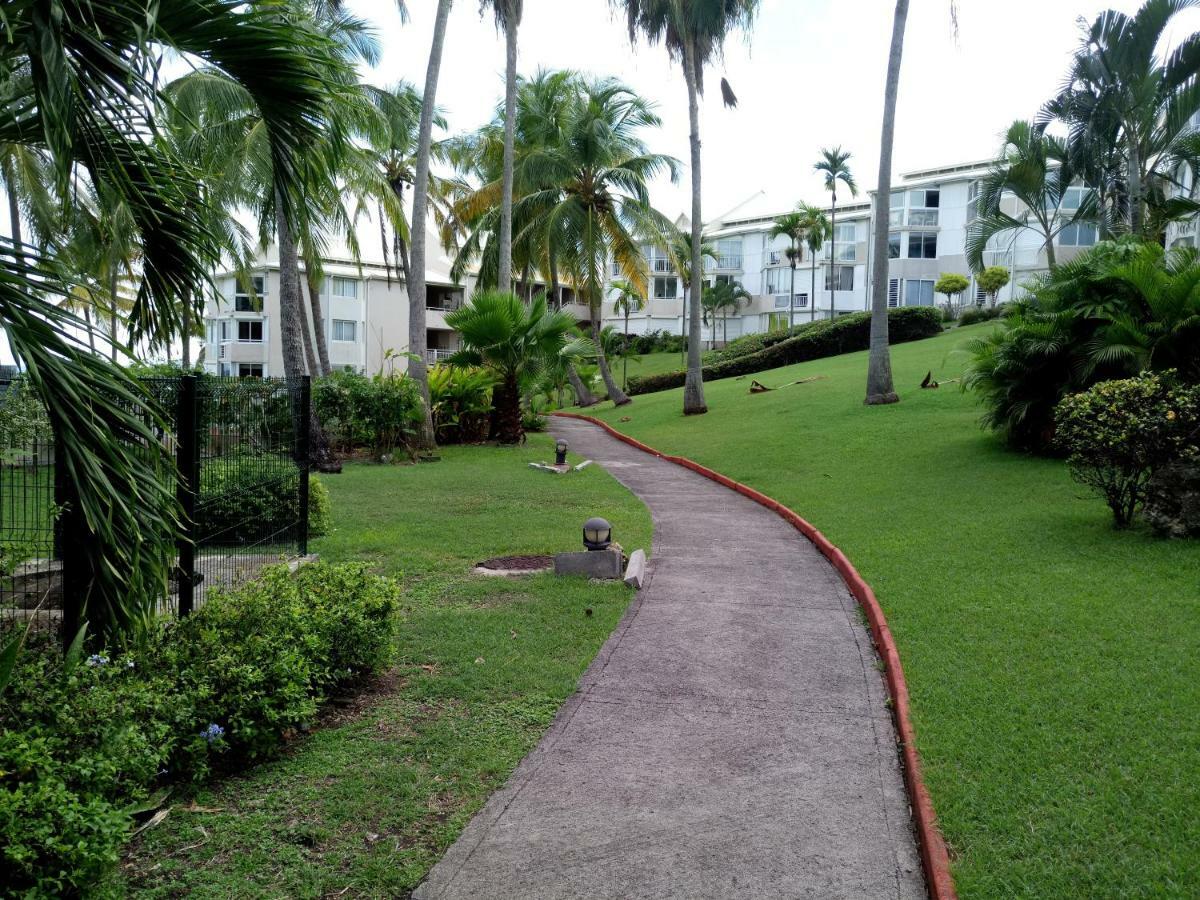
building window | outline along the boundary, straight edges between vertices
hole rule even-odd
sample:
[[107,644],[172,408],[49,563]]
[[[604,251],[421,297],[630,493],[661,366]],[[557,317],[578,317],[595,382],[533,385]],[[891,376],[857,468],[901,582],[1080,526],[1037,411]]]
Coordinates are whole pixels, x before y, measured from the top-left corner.
[[327,289],[331,296],[339,298],[357,299],[358,295],[358,286],[359,282],[355,279],[337,276],[327,279]]
[[254,276],[249,279],[250,285],[238,280],[234,298],[234,307],[236,312],[262,312],[262,299],[265,293],[265,280],[263,276]]
[[854,287],[854,266],[836,266],[831,269],[826,269],[825,290],[833,289],[840,291],[852,291]]
[[767,269],[767,293],[770,294],[790,293],[794,271],[790,268]]
[[229,321],[222,320],[220,323],[220,337],[221,341],[225,341],[229,339],[228,330]]
[[907,280],[905,286],[905,306],[934,306],[934,280]]
[[259,378],[263,377],[263,364],[254,364],[240,363],[238,366],[237,376],[240,378]]
[[1097,227],[1091,224],[1083,223],[1073,223],[1062,228],[1058,236],[1058,242],[1060,246],[1087,247],[1093,246],[1097,241]]
[[905,196],[903,192],[894,192],[890,195],[889,222],[889,226],[898,226],[903,224],[903,218],[905,203]]
[[888,293],[887,304],[889,308],[894,308],[899,306],[899,279],[890,279],[888,285]]
[[248,342],[259,343],[263,341],[263,321],[238,321],[238,342]]
[[888,236],[888,259],[898,259],[901,255],[901,236],[899,232],[890,232]]
[[654,299],[673,299],[677,297],[677,279],[673,277],[654,277]]
[[793,299],[793,306],[801,308],[808,308],[808,295],[806,292],[796,294]]
[[930,227],[938,225],[938,209],[940,205],[940,190],[933,189],[910,190],[908,198],[909,202],[908,225],[920,227]]
[[856,257],[857,227],[855,222],[838,223],[835,228],[834,242],[825,244],[824,251],[824,258],[829,259],[832,252],[836,249],[836,257],[838,261],[854,261]]
[[742,268],[742,250],[743,244],[741,238],[728,238],[717,241],[717,251],[718,255],[717,268],[724,269],[733,269],[737,270]]
[[969,223],[978,218],[979,214],[978,210],[981,187],[981,182],[978,180],[972,180],[968,185],[967,222]]
[[923,258],[928,259],[933,259],[937,257],[937,234],[928,232],[911,232],[908,238],[908,258],[913,259]]
[[621,276],[621,267],[619,262],[614,259],[611,263],[610,269],[611,277],[618,278]]
[[357,338],[357,323],[350,320],[332,319],[332,340],[344,342],[356,342]]

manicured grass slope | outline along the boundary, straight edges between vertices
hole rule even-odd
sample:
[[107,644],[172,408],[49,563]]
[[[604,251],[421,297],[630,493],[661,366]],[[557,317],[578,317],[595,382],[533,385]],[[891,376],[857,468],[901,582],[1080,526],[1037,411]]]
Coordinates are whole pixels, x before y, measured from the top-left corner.
[[384,573],[402,576],[407,586],[395,684],[365,715],[300,740],[286,757],[218,786],[181,798],[163,824],[145,833],[127,867],[128,891],[143,896],[241,897],[406,896],[476,811],[537,741],[623,612],[631,593],[625,587],[540,575],[513,581],[468,575],[474,563],[496,555],[549,553],[578,547],[582,522],[596,512],[608,517],[624,547],[649,547],[652,526],[645,507],[596,466],[566,477],[531,471],[526,462],[553,458],[549,438],[535,434],[526,449],[447,448],[440,463],[412,467],[348,466],[343,475],[325,479],[332,496],[335,531],[312,548],[327,560],[369,559]]
[[599,413],[615,426],[664,451],[686,455],[779,499],[807,518],[841,546],[878,594],[896,638],[906,672],[927,782],[954,858],[957,883],[964,898],[1195,896],[1200,887],[1200,644],[1200,542],[1164,542],[1143,531],[1114,533],[1106,507],[1071,481],[1064,463],[1011,453],[977,426],[979,408],[955,383],[932,391],[917,388],[927,369],[944,379],[956,378],[963,358],[951,352],[968,337],[994,326],[982,325],[892,349],[900,405],[864,408],[865,352],[816,361],[755,376],[771,386],[818,374],[828,379],[751,397],[748,378],[707,384],[708,415],[684,419],[679,390],[638,397],[631,406]]

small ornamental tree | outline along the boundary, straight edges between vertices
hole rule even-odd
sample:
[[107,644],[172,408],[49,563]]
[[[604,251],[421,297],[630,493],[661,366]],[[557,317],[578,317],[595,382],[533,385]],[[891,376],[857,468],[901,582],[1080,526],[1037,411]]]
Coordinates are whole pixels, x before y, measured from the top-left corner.
[[1127,528],[1145,497],[1147,483],[1159,468],[1180,461],[1200,461],[1200,388],[1176,384],[1173,371],[1161,374],[1144,374],[1135,378],[1103,382],[1084,392],[1066,397],[1058,404],[1056,443],[1068,453],[1072,478],[1102,495],[1113,513],[1115,528]]
[[978,286],[987,296],[989,306],[995,306],[997,294],[1010,282],[1010,272],[1003,266],[995,265],[986,267],[976,275],[976,282]]
[[953,273],[943,273],[934,286],[934,292],[947,296],[947,311],[951,312],[956,309],[958,305],[955,299],[968,289],[970,284],[969,279],[961,274]]

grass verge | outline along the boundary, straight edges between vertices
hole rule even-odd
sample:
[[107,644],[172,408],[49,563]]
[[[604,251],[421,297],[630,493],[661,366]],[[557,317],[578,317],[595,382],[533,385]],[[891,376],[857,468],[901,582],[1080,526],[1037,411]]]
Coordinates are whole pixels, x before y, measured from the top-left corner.
[[[1011,453],[978,427],[979,408],[955,383],[924,391],[917,387],[928,370],[944,381],[956,378],[963,359],[952,351],[966,339],[994,325],[980,325],[891,349],[900,405],[864,408],[866,353],[819,360],[754,376],[777,391],[750,396],[748,377],[706,384],[707,416],[683,418],[679,389],[636,398],[632,405],[595,414],[660,450],[690,457],[791,506],[837,542],[876,591],[890,622],[904,663],[925,776],[955,862],[955,876],[963,898],[1192,897],[1200,884],[1200,821],[1192,814],[1200,798],[1200,542],[1165,542],[1142,530],[1115,532],[1104,504],[1071,481],[1064,463]],[[780,387],[814,375],[821,380]]]
[[175,800],[167,819],[135,841],[114,892],[150,897],[390,897],[407,895],[539,738],[623,613],[631,594],[624,586],[538,575],[512,580],[473,576],[474,563],[498,555],[538,554],[577,549],[582,521],[598,512],[614,523],[614,537],[629,548],[650,546],[651,520],[644,506],[597,466],[563,477],[530,470],[526,462],[553,458],[553,447],[545,435],[532,435],[527,448],[445,448],[440,462],[412,467],[349,465],[343,475],[325,480],[332,495],[334,531],[312,547],[327,561],[368,560],[384,573],[403,577],[406,586],[402,631],[395,670],[346,709],[333,708],[325,727],[300,740],[281,759]]

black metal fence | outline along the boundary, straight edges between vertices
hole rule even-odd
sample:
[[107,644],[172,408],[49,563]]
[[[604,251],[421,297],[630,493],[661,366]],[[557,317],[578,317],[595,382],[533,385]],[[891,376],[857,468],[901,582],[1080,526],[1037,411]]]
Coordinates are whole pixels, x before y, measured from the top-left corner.
[[[168,594],[161,599],[161,613],[185,615],[200,605],[214,588],[230,588],[251,579],[266,565],[307,554],[309,493],[308,428],[295,429],[296,414],[306,424],[311,414],[311,391],[308,378],[294,384],[281,379],[240,379],[193,375],[147,379],[145,385],[165,416],[167,425],[158,438],[177,465],[163,476],[172,479],[187,523],[177,538],[177,556]],[[23,433],[0,449],[0,623],[32,620],[38,628],[54,629],[77,618],[79,564],[73,562],[79,536],[64,534],[62,510],[71,508],[71,485],[55,462],[53,438],[42,429],[31,437]],[[0,378],[0,404],[10,384]]]

